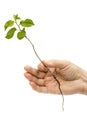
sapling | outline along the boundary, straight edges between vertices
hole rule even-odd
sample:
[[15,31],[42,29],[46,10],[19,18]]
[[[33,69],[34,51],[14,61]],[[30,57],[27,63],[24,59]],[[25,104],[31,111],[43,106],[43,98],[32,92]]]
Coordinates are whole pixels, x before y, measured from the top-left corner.
[[[9,27],[10,28],[7,32],[5,38],[9,39],[13,38],[13,37],[16,31],[17,33],[17,39],[22,40],[24,38],[30,43],[36,56],[39,60],[44,66],[52,76],[57,84],[58,84],[58,88],[60,92],[60,93],[62,96],[62,110],[64,110],[64,98],[63,93],[61,89],[59,80],[57,79],[53,72],[51,72],[51,71],[47,65],[45,64],[36,51],[36,50],[33,43],[31,41],[27,35],[26,30],[26,28],[34,26],[34,24],[33,20],[32,20],[28,18],[24,20],[21,19],[18,15],[18,14],[14,15],[13,14],[13,19],[11,20],[9,20],[5,23],[4,28],[6,31]],[[15,26],[16,24],[16,28]]]

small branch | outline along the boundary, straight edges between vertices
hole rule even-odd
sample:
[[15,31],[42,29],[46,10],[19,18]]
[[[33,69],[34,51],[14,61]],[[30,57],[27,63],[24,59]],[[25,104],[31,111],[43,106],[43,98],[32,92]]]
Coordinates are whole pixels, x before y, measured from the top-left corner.
[[[42,60],[39,56],[35,48],[33,43],[31,41],[26,35],[26,31],[25,28],[28,27],[32,27],[30,26],[34,25],[33,21],[30,19],[21,20],[19,16],[18,15],[19,14],[13,15],[14,21],[13,20],[9,20],[5,23],[4,27],[5,31],[8,27],[10,27],[14,25],[14,22],[17,27],[17,30],[15,27],[10,29],[7,33],[6,36],[7,39],[11,39],[13,37],[16,30],[18,31],[17,34],[17,38],[20,40],[24,38],[26,38],[27,41],[28,39],[28,41],[31,45],[35,54],[38,59],[43,65],[51,75],[56,82],[58,86],[58,88],[62,98],[62,109],[64,112],[64,96],[62,91],[60,82],[57,78],[55,74],[53,72],[52,73],[50,69],[46,64],[46,62],[45,64],[43,60],[42,62]],[[20,20],[18,23],[17,20]],[[21,28],[22,25],[22,30]]]

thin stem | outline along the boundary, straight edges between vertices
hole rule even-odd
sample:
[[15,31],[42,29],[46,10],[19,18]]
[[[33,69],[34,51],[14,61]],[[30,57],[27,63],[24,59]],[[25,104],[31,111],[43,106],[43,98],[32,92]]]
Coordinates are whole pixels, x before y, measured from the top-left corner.
[[56,77],[50,70],[47,65],[43,62],[37,53],[33,43],[31,41],[26,35],[25,38],[29,41],[33,48],[34,52],[39,60],[48,70],[53,77],[56,81],[58,85],[59,90],[62,96],[62,109],[64,112],[64,98],[63,93],[60,86],[60,83]]
[[15,23],[17,26],[19,30],[20,32],[21,30],[21,29],[17,22],[15,20]]

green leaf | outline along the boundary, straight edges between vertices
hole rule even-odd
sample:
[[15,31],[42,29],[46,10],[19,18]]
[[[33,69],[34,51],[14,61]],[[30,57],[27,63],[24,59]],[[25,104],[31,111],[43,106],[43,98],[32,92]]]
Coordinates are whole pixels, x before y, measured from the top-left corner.
[[26,32],[24,28],[23,30],[22,30],[17,33],[17,37],[20,41],[22,39],[26,36]]
[[14,15],[13,16],[13,17],[15,21],[20,19],[20,16],[19,18],[18,14]]
[[14,21],[10,20],[8,20],[5,24],[4,26],[5,30],[9,27],[13,26],[14,25]]
[[16,28],[12,28],[7,32],[6,37],[7,39],[11,39],[13,37],[16,30]]
[[21,20],[20,23],[23,27],[30,27],[34,25],[34,22],[30,19],[24,19],[26,20]]

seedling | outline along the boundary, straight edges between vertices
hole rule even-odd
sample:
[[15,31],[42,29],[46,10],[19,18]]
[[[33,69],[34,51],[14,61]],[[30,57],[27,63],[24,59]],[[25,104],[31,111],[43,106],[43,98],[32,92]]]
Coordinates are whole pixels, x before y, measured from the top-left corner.
[[[17,38],[20,40],[22,40],[24,37],[27,41],[28,39],[28,41],[31,45],[36,56],[39,60],[44,66],[45,67],[47,68],[48,72],[52,75],[55,80],[56,83],[57,81],[59,91],[60,91],[61,96],[62,94],[62,110],[64,110],[64,98],[60,85],[60,83],[54,74],[55,73],[52,73],[48,67],[42,60],[36,51],[35,47],[34,46],[34,45],[29,38],[28,36],[27,38],[26,28],[34,26],[34,24],[33,20],[32,20],[28,18],[24,20],[21,19],[18,15],[17,13],[17,15],[13,15],[13,19],[12,20],[8,20],[5,24],[4,27],[5,31],[9,28],[10,28],[7,32],[5,38],[9,39],[13,38],[13,37],[16,31],[17,34]],[[16,24],[16,28],[15,26]]]

